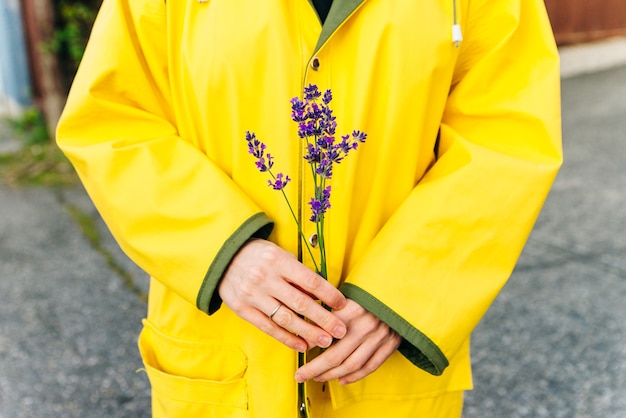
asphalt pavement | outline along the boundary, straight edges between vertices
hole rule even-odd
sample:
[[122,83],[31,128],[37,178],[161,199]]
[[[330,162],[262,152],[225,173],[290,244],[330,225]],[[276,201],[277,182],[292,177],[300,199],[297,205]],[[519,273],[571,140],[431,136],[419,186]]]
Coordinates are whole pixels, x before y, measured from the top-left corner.
[[[589,74],[569,75],[562,82],[565,162],[514,273],[509,282],[477,328],[472,343],[475,389],[467,394],[464,418],[626,418],[626,66],[613,63],[604,70],[595,67]],[[136,339],[145,310],[146,275],[122,254],[80,186],[61,189],[39,188],[12,188],[0,186],[0,418],[97,417],[150,417],[149,385],[136,348]],[[11,148],[12,141],[0,130],[0,153]]]
[[472,348],[476,389],[467,396],[465,418],[626,418],[626,65],[616,68],[566,79],[562,82],[564,148],[565,162],[511,279],[475,331]]

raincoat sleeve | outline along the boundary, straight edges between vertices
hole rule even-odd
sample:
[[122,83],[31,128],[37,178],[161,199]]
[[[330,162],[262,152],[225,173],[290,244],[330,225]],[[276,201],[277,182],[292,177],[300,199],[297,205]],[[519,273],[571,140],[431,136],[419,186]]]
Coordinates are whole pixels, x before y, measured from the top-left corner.
[[464,20],[464,40],[461,44],[453,81],[440,128],[439,158],[385,225],[348,275],[341,291],[381,318],[404,338],[399,351],[417,366],[434,375],[440,375],[466,340],[510,275],[562,162],[560,123],[559,72],[558,55],[541,0],[493,1],[471,1]]
[[180,138],[173,120],[168,81],[164,0],[129,1],[123,0],[105,0],[94,26],[87,50],[76,77],[57,131],[57,143],[74,165],[87,191],[122,249],[147,273],[205,312],[216,310],[221,302],[215,290],[220,277],[237,250],[251,237],[268,238],[273,224],[229,177],[186,138]]

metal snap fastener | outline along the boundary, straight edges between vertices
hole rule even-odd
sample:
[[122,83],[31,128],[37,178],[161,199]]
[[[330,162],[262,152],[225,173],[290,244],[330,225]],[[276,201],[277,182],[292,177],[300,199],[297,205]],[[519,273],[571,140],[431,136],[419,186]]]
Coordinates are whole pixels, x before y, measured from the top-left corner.
[[318,244],[318,237],[317,233],[313,233],[309,238],[309,242],[312,247],[316,247]]
[[310,64],[312,69],[316,71],[319,69],[320,65],[320,61],[318,57],[314,57],[311,62]]

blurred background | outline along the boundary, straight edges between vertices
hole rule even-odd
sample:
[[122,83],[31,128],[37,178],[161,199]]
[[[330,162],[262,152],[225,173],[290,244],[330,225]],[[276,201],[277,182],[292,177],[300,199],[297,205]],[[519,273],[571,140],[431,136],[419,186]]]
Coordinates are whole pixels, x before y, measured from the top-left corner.
[[[98,10],[100,0],[0,0],[0,417],[149,417],[149,386],[135,344],[145,310],[147,278],[117,247],[67,162],[54,145],[53,133]],[[476,389],[467,395],[464,418],[562,417],[567,418],[626,418],[626,14],[625,0],[544,0],[561,54],[565,164],[510,281],[476,330],[472,345]]]

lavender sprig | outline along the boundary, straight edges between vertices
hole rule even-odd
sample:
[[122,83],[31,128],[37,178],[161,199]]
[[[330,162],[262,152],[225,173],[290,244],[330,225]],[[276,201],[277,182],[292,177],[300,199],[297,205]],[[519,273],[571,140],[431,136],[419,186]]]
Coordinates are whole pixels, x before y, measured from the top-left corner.
[[315,223],[316,227],[320,258],[319,268],[293,209],[284,191],[285,186],[291,181],[290,177],[281,173],[274,174],[272,170],[274,163],[273,158],[266,150],[266,145],[257,139],[255,133],[247,132],[246,137],[250,154],[256,158],[256,167],[261,172],[268,172],[272,178],[267,184],[274,189],[281,191],[297,224],[298,229],[318,273],[327,279],[326,256],[326,249],[324,237],[324,218],[326,213],[330,208],[331,185],[327,184],[332,177],[334,165],[342,162],[350,152],[357,149],[360,143],[365,142],[367,135],[363,132],[355,130],[350,134],[342,136],[338,142],[336,136],[337,121],[329,105],[333,98],[330,89],[321,93],[316,85],[311,84],[303,89],[303,100],[297,97],[291,98],[291,119],[298,124],[297,136],[305,141],[305,153],[303,157],[309,164],[314,186],[314,196],[310,199],[309,204],[311,211],[310,221]]
[[[320,255],[321,275],[327,279],[326,258],[326,249],[324,237],[324,217],[326,212],[330,207],[330,196],[331,188],[326,182],[332,178],[334,164],[338,164],[347,156],[349,152],[358,148],[359,143],[365,142],[366,134],[359,131],[353,131],[352,135],[341,136],[341,141],[337,142],[335,137],[337,124],[336,119],[329,105],[333,98],[331,90],[327,90],[323,95],[316,86],[312,84],[304,88],[304,100],[295,97],[291,100],[292,108],[292,120],[298,124],[298,136],[306,141],[306,153],[303,157],[310,165],[312,175],[314,182],[314,196],[309,202],[312,214],[310,220],[316,224]],[[321,103],[317,102],[321,98]]]
[[[255,165],[260,172],[267,172],[273,178],[268,180],[268,185],[274,189],[281,191],[299,231],[300,235],[304,240],[304,233],[296,215],[284,190],[286,186],[291,180],[289,176],[281,173],[274,174],[272,170],[273,164],[273,158],[269,153],[265,155],[266,145],[257,139],[255,134],[247,130],[246,135],[246,140],[248,144],[248,152],[256,158]],[[307,248],[315,266],[316,270],[319,270],[318,266],[311,250],[307,244]]]
[[[302,241],[309,252],[317,273],[328,280],[324,231],[324,220],[326,212],[331,208],[330,200],[331,188],[327,183],[332,177],[334,164],[340,164],[349,153],[358,148],[359,144],[365,142],[367,135],[363,132],[354,130],[350,135],[341,136],[341,140],[337,141],[335,137],[337,122],[329,105],[332,100],[332,93],[330,89],[321,94],[317,86],[311,84],[303,89],[303,101],[296,96],[291,101],[291,119],[298,124],[298,137],[306,141],[304,158],[309,164],[314,186],[314,195],[309,202],[311,210],[310,222],[315,222],[320,259],[319,266],[305,237],[300,223],[290,203],[284,190],[291,179],[282,173],[275,174],[272,170],[274,164],[273,157],[266,150],[266,145],[257,139],[255,133],[247,132],[246,137],[250,154],[256,158],[256,167],[261,172],[268,172],[272,179],[268,180],[268,185],[274,189],[281,191],[296,224]],[[304,384],[298,383],[298,408],[300,416],[307,417]],[[298,352],[298,366],[305,364],[305,353]]]

